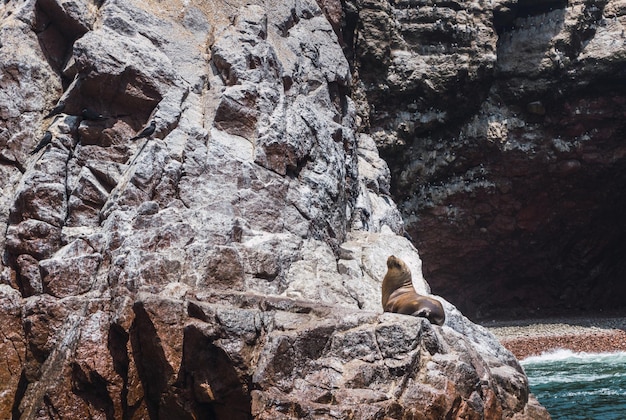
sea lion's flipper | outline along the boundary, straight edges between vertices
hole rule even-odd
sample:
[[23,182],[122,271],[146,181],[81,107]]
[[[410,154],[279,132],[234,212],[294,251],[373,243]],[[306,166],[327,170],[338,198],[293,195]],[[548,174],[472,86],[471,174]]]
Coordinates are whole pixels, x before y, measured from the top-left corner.
[[415,316],[422,317],[426,318],[433,324],[441,326],[445,323],[445,315],[443,316],[436,311],[432,311],[432,309],[428,307],[422,307],[410,315]]
[[428,308],[421,308],[411,314],[413,316],[423,317],[428,318],[431,316],[431,310]]

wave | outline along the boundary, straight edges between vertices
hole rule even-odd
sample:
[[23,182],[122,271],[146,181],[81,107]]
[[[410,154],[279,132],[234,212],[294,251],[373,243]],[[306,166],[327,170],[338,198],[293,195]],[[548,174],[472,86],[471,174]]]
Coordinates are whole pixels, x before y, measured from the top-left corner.
[[617,376],[614,374],[594,374],[586,373],[574,374],[570,372],[565,372],[561,374],[553,374],[549,376],[528,378],[531,385],[563,384],[576,384],[591,383],[615,380],[617,378],[623,377],[624,375]]
[[574,352],[570,350],[555,350],[521,360],[520,362],[527,374],[531,391],[551,414],[553,419],[581,420],[586,419],[621,420],[626,418],[626,352],[606,352],[598,353]]
[[568,392],[564,392],[562,395],[565,397],[571,397],[594,396],[626,396],[626,391],[621,389],[609,388],[597,388],[599,389],[585,390],[574,391]]
[[558,349],[542,353],[541,355],[528,357],[519,361],[523,366],[528,365],[533,365],[547,363],[562,361],[573,362],[579,361],[583,363],[592,363],[596,362],[603,363],[608,361],[621,362],[619,361],[626,362],[626,352],[622,351],[612,352],[589,353],[585,352],[576,352],[566,349]]

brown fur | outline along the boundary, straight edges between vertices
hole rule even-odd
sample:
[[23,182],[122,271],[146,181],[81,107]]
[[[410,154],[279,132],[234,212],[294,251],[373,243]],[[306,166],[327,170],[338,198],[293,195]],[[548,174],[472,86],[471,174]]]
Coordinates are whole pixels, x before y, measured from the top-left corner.
[[384,312],[390,312],[425,317],[432,323],[438,325],[443,325],[445,318],[445,313],[442,304],[436,299],[418,294],[415,290],[412,284],[412,278],[410,270],[406,264],[400,259],[392,255],[388,258],[387,263],[388,270],[383,280],[382,289],[382,304]]

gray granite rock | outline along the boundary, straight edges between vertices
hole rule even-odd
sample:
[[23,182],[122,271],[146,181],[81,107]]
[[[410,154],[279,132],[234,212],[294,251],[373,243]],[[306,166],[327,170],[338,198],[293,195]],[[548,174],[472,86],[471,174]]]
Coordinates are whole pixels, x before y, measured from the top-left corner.
[[[390,174],[370,135],[358,133],[358,112],[350,93],[352,74],[332,25],[315,1],[297,1],[273,6],[219,2],[147,3],[110,0],[101,3],[47,2],[43,9],[30,2],[0,5],[0,30],[23,35],[19,54],[2,64],[2,75],[18,99],[2,101],[2,192],[0,212],[3,227],[0,302],[5,340],[0,346],[11,366],[1,374],[0,412],[12,412],[16,418],[76,417],[121,418],[281,418],[462,415],[520,417],[535,405],[522,369],[491,335],[470,322],[445,300],[448,322],[440,329],[419,318],[380,313],[380,288],[387,256],[393,253],[408,261],[417,291],[429,293],[417,251],[405,237],[400,214],[390,196]],[[34,155],[29,154],[44,130],[52,132],[51,144]],[[149,121],[156,121],[153,135],[132,140]],[[43,118],[62,97],[67,105],[53,118]],[[1,55],[18,47],[2,38]],[[90,109],[102,118],[83,118],[83,109]],[[48,29],[33,33],[31,27],[46,23]],[[58,45],[47,52],[41,45]]]

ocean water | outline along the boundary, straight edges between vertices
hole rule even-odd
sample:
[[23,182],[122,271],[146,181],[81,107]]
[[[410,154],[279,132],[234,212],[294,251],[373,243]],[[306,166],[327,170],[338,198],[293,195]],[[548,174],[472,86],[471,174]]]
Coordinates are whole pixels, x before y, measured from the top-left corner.
[[521,363],[529,379],[531,391],[549,412],[554,420],[562,419],[573,420],[626,420],[626,352],[608,353],[575,353],[568,350],[559,350],[538,356],[526,358]]

